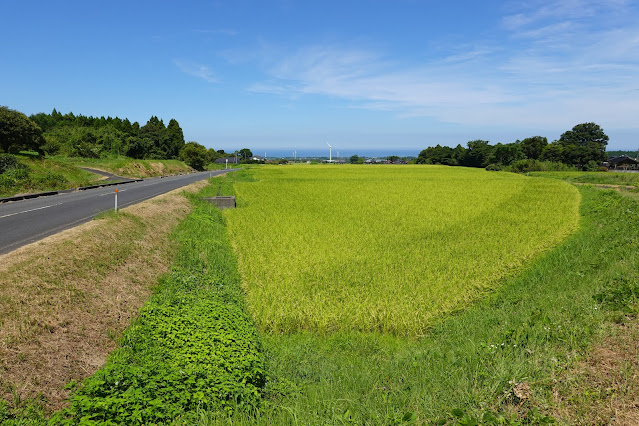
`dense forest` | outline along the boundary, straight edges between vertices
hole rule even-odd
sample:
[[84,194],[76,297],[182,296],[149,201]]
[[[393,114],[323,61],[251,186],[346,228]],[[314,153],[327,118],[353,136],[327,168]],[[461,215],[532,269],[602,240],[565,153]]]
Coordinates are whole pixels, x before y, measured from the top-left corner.
[[489,141],[481,140],[468,141],[466,148],[459,144],[454,148],[438,145],[424,149],[417,158],[417,163],[426,164],[441,164],[454,166],[479,167],[495,170],[505,167],[516,168],[542,167],[543,163],[554,164],[558,166],[572,167],[583,170],[598,170],[602,162],[607,160],[606,148],[609,138],[600,126],[594,123],[584,123],[574,126],[571,130],[564,132],[558,140],[548,143],[547,137],[535,136],[516,141],[511,143],[491,145]]
[[62,154],[75,157],[89,157],[96,158],[110,154],[127,156],[138,159],[177,159],[185,143],[182,130],[177,120],[171,119],[167,125],[156,116],[152,116],[143,127],[136,122],[131,123],[128,119],[97,117],[75,115],[71,112],[63,115],[54,109],[51,114],[40,113],[32,115],[28,118],[38,125],[43,132],[45,142],[41,148],[48,155]]
[[209,163],[219,158],[232,155],[220,150],[209,149],[196,142],[185,142],[183,132],[177,120],[170,119],[167,126],[158,116],[152,116],[143,126],[126,118],[98,117],[76,115],[72,112],[63,115],[55,109],[49,114],[40,113],[29,116],[4,106],[0,106],[0,153],[16,154],[25,151],[31,151],[50,156],[59,155],[72,157],[97,158],[112,156],[125,156],[137,159],[181,159],[192,167],[201,170]]

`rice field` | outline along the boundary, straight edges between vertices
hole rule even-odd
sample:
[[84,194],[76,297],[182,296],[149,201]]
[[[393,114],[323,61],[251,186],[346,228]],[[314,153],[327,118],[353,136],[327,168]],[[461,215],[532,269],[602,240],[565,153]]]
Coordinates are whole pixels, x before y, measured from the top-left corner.
[[239,208],[225,211],[230,235],[238,260],[249,308],[259,328],[267,332],[284,333],[310,331],[322,334],[348,330],[371,331],[408,336],[421,336],[442,316],[463,308],[506,278],[515,274],[532,258],[557,244],[576,229],[578,222],[579,192],[572,186],[557,180],[533,178],[507,173],[439,166],[329,166],[268,167],[253,169],[254,182],[239,182],[234,185]]

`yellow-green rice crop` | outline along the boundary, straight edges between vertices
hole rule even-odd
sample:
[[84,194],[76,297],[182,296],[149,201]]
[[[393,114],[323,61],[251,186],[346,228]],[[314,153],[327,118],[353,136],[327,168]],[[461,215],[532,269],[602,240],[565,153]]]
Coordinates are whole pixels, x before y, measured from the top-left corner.
[[438,316],[462,308],[505,277],[513,274],[527,261],[542,251],[555,245],[577,227],[579,195],[575,188],[563,182],[481,170],[438,166],[331,166],[294,166],[258,168],[253,171],[256,181],[236,183],[238,208],[226,211],[231,239],[237,254],[250,309],[259,327],[272,332],[316,331],[322,333],[344,330],[378,331],[413,336],[423,334]]

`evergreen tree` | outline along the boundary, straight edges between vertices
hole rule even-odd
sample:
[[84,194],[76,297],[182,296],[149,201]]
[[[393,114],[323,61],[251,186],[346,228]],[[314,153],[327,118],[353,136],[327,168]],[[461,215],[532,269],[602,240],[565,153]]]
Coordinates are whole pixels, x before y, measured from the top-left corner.
[[166,129],[166,146],[165,151],[168,158],[178,158],[180,151],[184,147],[185,143],[183,132],[179,124],[176,119],[171,119]]

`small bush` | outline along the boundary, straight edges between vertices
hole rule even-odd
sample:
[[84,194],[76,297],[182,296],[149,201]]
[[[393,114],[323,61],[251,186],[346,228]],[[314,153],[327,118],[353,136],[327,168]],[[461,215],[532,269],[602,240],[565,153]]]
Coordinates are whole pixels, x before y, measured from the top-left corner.
[[25,168],[27,167],[20,163],[16,157],[10,154],[6,154],[0,153],[0,175],[11,169],[16,169]]
[[590,160],[585,166],[584,164],[583,170],[586,171],[599,171],[600,167],[600,164],[593,160]]

